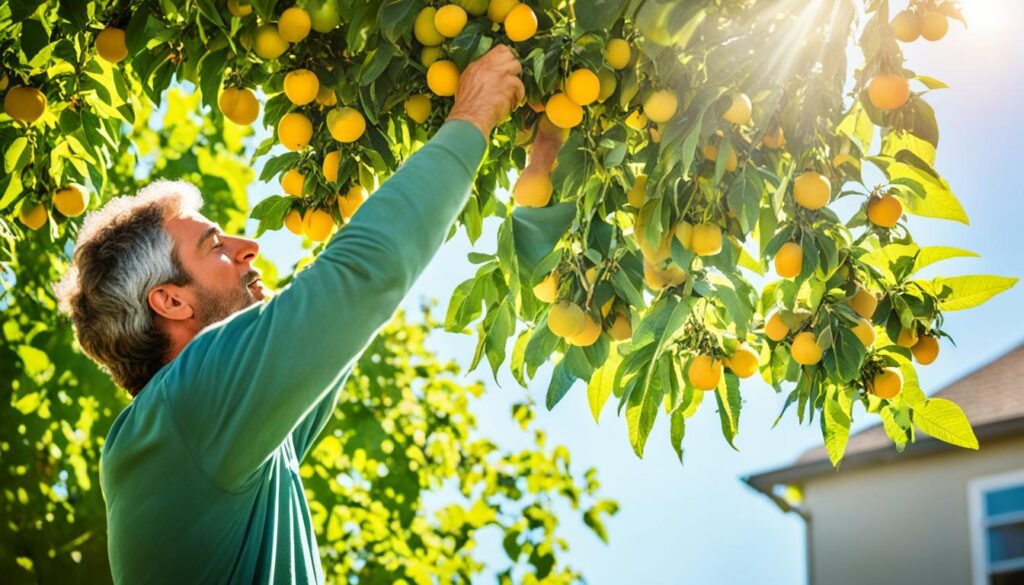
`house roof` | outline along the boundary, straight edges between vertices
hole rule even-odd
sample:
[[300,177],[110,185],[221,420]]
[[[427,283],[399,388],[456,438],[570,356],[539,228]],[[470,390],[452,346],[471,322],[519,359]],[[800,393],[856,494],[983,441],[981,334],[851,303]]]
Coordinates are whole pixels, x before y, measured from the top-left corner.
[[[980,441],[1010,434],[1024,434],[1024,342],[1006,353],[946,386],[933,396],[952,400],[963,409]],[[745,478],[748,484],[765,493],[775,485],[792,482],[833,471],[824,447],[816,447],[803,452],[792,465]],[[896,458],[897,454],[880,423],[850,436],[843,462],[843,469],[861,467]],[[903,457],[952,448],[918,431],[917,442],[907,446]]]

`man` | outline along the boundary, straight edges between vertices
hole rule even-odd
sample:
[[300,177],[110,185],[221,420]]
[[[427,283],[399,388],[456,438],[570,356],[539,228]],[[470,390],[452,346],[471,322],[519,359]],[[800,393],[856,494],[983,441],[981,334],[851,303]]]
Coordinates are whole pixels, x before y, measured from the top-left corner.
[[101,482],[107,509],[110,560],[115,582],[135,584],[178,583],[323,583],[324,577],[298,467],[333,411],[337,396],[360,353],[390,317],[438,248],[466,201],[490,132],[524,97],[520,65],[510,49],[499,45],[464,70],[448,120],[435,136],[370,198],[351,222],[333,238],[316,261],[273,299],[263,303],[264,291],[252,263],[259,253],[255,241],[227,235],[198,213],[200,194],[188,183],[157,182],[133,197],[117,198],[84,220],[71,269],[58,288],[62,307],[71,314],[81,346],[135,397],[111,427],[101,458]]

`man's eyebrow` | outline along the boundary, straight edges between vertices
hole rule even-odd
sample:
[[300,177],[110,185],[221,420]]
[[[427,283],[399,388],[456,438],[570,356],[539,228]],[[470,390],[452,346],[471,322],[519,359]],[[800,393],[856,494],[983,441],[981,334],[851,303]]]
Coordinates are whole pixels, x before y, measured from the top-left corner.
[[197,245],[197,249],[201,249],[206,241],[215,235],[220,231],[218,226],[212,226],[206,230],[199,240]]

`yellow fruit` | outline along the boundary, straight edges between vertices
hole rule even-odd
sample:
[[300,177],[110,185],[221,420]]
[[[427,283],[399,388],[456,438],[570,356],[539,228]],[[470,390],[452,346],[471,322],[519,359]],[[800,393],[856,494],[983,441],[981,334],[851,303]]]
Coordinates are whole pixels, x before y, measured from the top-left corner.
[[675,238],[677,239],[684,249],[691,250],[693,249],[693,236],[694,226],[690,223],[684,220],[678,223],[673,230]]
[[307,210],[303,220],[303,232],[310,240],[319,242],[325,240],[329,236],[335,225],[334,220],[330,213],[324,210],[317,209],[313,210]]
[[515,6],[519,4],[519,0],[491,0],[487,12],[489,19],[496,23],[502,23],[508,14]]
[[648,96],[643,105],[643,111],[650,120],[656,123],[662,123],[667,121],[674,116],[678,108],[678,99],[673,93],[667,90],[660,90],[654,92]]
[[261,58],[267,60],[278,59],[289,47],[289,43],[280,34],[275,26],[267,24],[260,27],[256,33],[253,48],[255,53]]
[[615,319],[609,329],[609,332],[615,341],[624,341],[631,338],[632,334],[632,329],[628,318],[621,312],[616,314]]
[[723,240],[721,230],[718,225],[709,223],[701,223],[693,226],[692,237],[692,250],[699,256],[708,256],[717,254],[722,251]]
[[431,112],[431,104],[429,95],[425,94],[417,94],[408,97],[404,104],[404,108],[406,113],[412,120],[418,124],[424,123],[428,118]]
[[871,322],[864,318],[861,318],[856,325],[851,329],[865,347],[870,349],[873,346],[876,339],[876,332]]
[[253,6],[249,3],[243,5],[239,3],[239,0],[227,0],[227,7],[229,11],[233,16],[241,18],[247,16],[253,12]]
[[597,75],[591,71],[586,69],[578,69],[569,75],[565,87],[565,92],[568,97],[577,104],[581,106],[589,105],[598,99],[600,94],[600,81]]
[[460,6],[453,4],[448,4],[437,10],[434,16],[434,26],[436,31],[445,37],[453,38],[462,32],[468,20],[468,16],[465,10]]
[[313,129],[310,120],[303,114],[293,112],[285,115],[280,121],[278,125],[278,139],[280,143],[288,149],[294,151],[301,150],[307,146],[312,137]]
[[783,148],[786,143],[785,135],[781,126],[777,126],[765,134],[762,139],[763,143],[767,148],[777,150]]
[[648,176],[644,174],[636,176],[634,183],[627,194],[627,200],[630,205],[637,209],[641,208],[646,200],[646,187]]
[[900,201],[894,196],[889,193],[880,197],[873,197],[868,201],[867,210],[867,215],[870,222],[877,226],[885,228],[891,228],[896,226],[903,213],[903,207]]
[[445,40],[444,36],[438,31],[434,23],[437,9],[433,7],[424,7],[418,14],[414,22],[413,32],[416,40],[426,47],[431,47],[439,45]]
[[339,210],[341,214],[346,221],[351,219],[368,197],[368,191],[359,184],[353,184],[345,194],[339,194],[338,200]]
[[[601,316],[606,317],[610,313],[613,306],[615,300],[615,296],[611,296],[605,303],[601,308]],[[590,276],[590,269],[587,272],[588,280]],[[593,280],[590,281],[593,283]]]
[[221,94],[218,103],[220,109],[226,118],[239,125],[248,125],[253,123],[259,115],[259,103],[254,93],[246,88],[225,88]]
[[876,296],[864,288],[859,286],[857,290],[848,303],[860,317],[870,320],[873,316],[878,305],[878,300]]
[[890,24],[894,32],[895,37],[900,41],[906,43],[913,42],[920,36],[921,32],[920,23],[915,13],[909,10],[903,10],[894,17]]
[[336,105],[337,101],[337,97],[333,90],[325,86],[321,86],[319,89],[315,98],[315,102],[322,107],[330,107]]
[[611,38],[605,48],[604,53],[605,60],[613,69],[620,70],[627,66],[632,57],[631,48],[628,42],[620,38]]
[[586,326],[587,316],[579,306],[569,301],[560,301],[552,305],[549,311],[547,322],[548,326],[552,333],[560,337],[566,338],[575,336],[581,334]]
[[815,172],[805,172],[795,179],[793,191],[796,203],[805,208],[811,210],[817,210],[826,206],[830,200],[831,192],[831,188],[830,181],[825,176]]
[[892,111],[903,107],[909,101],[910,95],[909,81],[903,75],[889,74],[879,74],[872,78],[868,87],[868,97],[873,106],[884,111]]
[[296,169],[290,169],[282,176],[281,183],[283,191],[288,195],[296,197],[301,197],[303,194],[303,186],[305,178],[303,174]]
[[297,43],[303,40],[309,35],[312,23],[309,13],[304,9],[297,7],[292,7],[285,10],[280,17],[277,26],[278,32],[283,39],[291,43]]
[[635,130],[643,130],[647,127],[648,120],[647,116],[639,109],[630,113],[625,120],[627,126]]
[[553,192],[553,188],[550,176],[542,172],[524,172],[518,179],[513,189],[513,197],[516,204],[522,207],[545,207],[550,201]]
[[915,360],[922,365],[928,365],[934,362],[938,356],[940,348],[939,343],[937,338],[929,335],[922,335],[919,340],[911,349],[913,355]]
[[730,106],[723,115],[723,118],[730,123],[738,125],[745,125],[750,121],[752,112],[752,105],[749,97],[742,93],[737,92],[732,95],[732,100]]
[[600,337],[602,330],[600,322],[596,320],[589,314],[585,314],[585,324],[583,329],[579,334],[567,338],[566,340],[569,345],[584,347],[592,345],[597,342]]
[[436,46],[433,47],[424,47],[420,54],[420,61],[423,66],[428,68],[441,57],[441,48]]
[[917,344],[919,340],[916,328],[910,329],[901,328],[901,329],[896,342],[898,346],[910,349]]
[[[735,171],[738,166],[738,159],[735,149],[730,148],[727,158],[725,168],[727,171],[731,172]],[[707,144],[704,148],[704,154],[707,159],[713,162],[717,163],[718,153],[718,147],[712,144]]]
[[9,84],[9,76],[6,74],[2,74],[0,77],[0,91],[6,90]]
[[794,361],[801,365],[812,365],[818,363],[822,357],[822,349],[818,344],[815,334],[809,331],[805,331],[796,335],[791,346],[791,354]]
[[507,37],[514,42],[521,42],[530,39],[536,33],[538,26],[538,21],[535,12],[528,5],[520,3],[511,8],[503,20],[504,28]]
[[533,292],[536,298],[541,301],[547,303],[553,303],[557,300],[559,285],[558,279],[555,273],[550,273],[539,283],[532,288]]
[[696,388],[700,390],[706,391],[715,389],[718,385],[723,372],[723,366],[721,361],[713,358],[709,355],[699,355],[690,362],[688,373],[688,378],[691,384]]
[[291,209],[286,215],[284,221],[285,227],[295,235],[303,235],[303,218],[299,211],[295,209]]
[[489,0],[455,0],[455,2],[466,10],[466,12],[475,16],[479,16],[483,15],[488,11],[489,5]]
[[322,165],[322,171],[326,181],[332,183],[337,181],[340,163],[340,152],[336,150],[330,152],[325,155]]
[[48,217],[47,211],[45,207],[42,203],[37,203],[27,207],[23,205],[19,213],[19,219],[24,225],[33,230],[37,230],[43,226],[47,221]]
[[438,96],[445,97],[454,95],[458,86],[460,75],[458,68],[452,61],[446,60],[439,60],[431,64],[427,72],[427,83],[430,90]]
[[331,136],[336,140],[343,143],[350,143],[356,141],[364,134],[366,127],[366,121],[362,114],[356,109],[349,107],[337,108],[328,113],[326,122]]
[[646,260],[643,263],[645,283],[654,291],[659,291],[682,284],[687,279],[687,273],[681,268],[676,265],[671,263],[665,268],[660,268]]
[[14,119],[27,123],[32,123],[42,116],[47,107],[47,99],[41,91],[33,87],[15,86],[8,91],[4,99],[4,112]]
[[789,333],[789,329],[782,319],[779,313],[776,312],[771,315],[766,322],[765,327],[765,334],[770,340],[778,342],[784,339]]
[[634,226],[634,234],[643,256],[646,261],[654,264],[658,264],[670,258],[671,234],[667,234],[658,242],[649,242],[642,234],[644,229]]
[[120,62],[127,57],[128,53],[125,41],[125,30],[113,27],[105,27],[96,37],[95,44],[97,52],[100,57],[112,64]]
[[778,251],[774,258],[774,263],[775,269],[778,275],[783,278],[795,278],[801,274],[803,267],[803,255],[801,245],[795,242],[786,242]]
[[313,72],[306,69],[299,69],[289,72],[286,76],[284,82],[284,91],[289,100],[294,104],[298,106],[302,106],[311,102],[316,98],[319,91],[319,82],[317,77]]
[[89,198],[88,193],[83,185],[72,183],[67,186],[57,191],[53,198],[54,207],[62,214],[67,217],[75,217],[81,215],[87,207]]
[[921,16],[920,25],[920,33],[923,38],[929,41],[937,41],[943,38],[948,31],[949,25],[948,21],[945,15],[937,11],[928,11]]
[[759,364],[758,354],[746,343],[741,343],[730,357],[726,359],[726,364],[732,372],[741,378],[748,378],[757,372]]
[[884,399],[890,399],[896,397],[901,391],[903,383],[903,379],[901,371],[897,368],[893,367],[887,367],[875,375],[868,385],[868,391],[878,397]]
[[574,127],[580,124],[583,118],[583,108],[563,93],[556,93],[550,97],[545,107],[545,114],[550,122],[559,128],[566,129]]

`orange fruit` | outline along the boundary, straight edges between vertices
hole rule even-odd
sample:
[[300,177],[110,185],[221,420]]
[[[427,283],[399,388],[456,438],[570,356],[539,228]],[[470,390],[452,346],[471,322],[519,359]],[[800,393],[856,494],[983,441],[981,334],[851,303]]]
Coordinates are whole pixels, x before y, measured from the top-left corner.
[[553,304],[549,310],[547,322],[549,329],[556,335],[564,338],[573,337],[582,333],[587,324],[587,316],[579,306],[569,301],[561,301]]
[[876,332],[871,322],[864,318],[860,318],[857,324],[851,329],[865,347],[870,349],[873,346],[876,339]]
[[816,336],[811,331],[805,331],[796,335],[791,346],[791,354],[794,361],[801,365],[813,365],[818,363],[822,357],[822,348],[818,345]]
[[687,279],[687,273],[681,268],[671,263],[665,268],[661,268],[645,260],[643,264],[645,282],[653,291],[659,291],[682,284]]
[[770,149],[777,150],[783,148],[786,143],[784,132],[781,126],[777,126],[765,134],[762,139],[763,144]]
[[557,127],[565,129],[574,127],[580,124],[583,118],[583,108],[563,93],[556,93],[549,98],[545,107],[545,113],[549,121]]
[[878,300],[876,296],[863,287],[858,286],[856,291],[849,301],[850,305],[859,316],[870,320],[873,316],[878,305]]
[[794,278],[800,275],[803,268],[802,264],[803,258],[802,249],[799,243],[793,242],[786,242],[778,251],[774,258],[774,263],[775,269],[778,275],[783,278]]
[[610,335],[617,341],[624,341],[631,338],[632,334],[632,329],[628,318],[623,313],[618,312],[609,330]]
[[797,203],[803,207],[810,210],[817,210],[826,206],[830,200],[831,192],[831,187],[830,182],[825,176],[815,172],[805,172],[795,179],[793,188],[794,198]]
[[675,94],[667,90],[658,90],[648,96],[643,105],[643,112],[650,120],[656,123],[662,123],[667,121],[673,117],[677,111],[678,107],[678,100]]
[[741,343],[730,357],[726,359],[726,365],[735,374],[741,378],[748,378],[757,372],[759,364],[759,358],[757,353],[746,343]]
[[906,43],[915,41],[921,35],[921,29],[919,20],[916,14],[910,10],[903,10],[895,15],[890,24],[897,40]]
[[406,113],[412,120],[418,124],[422,124],[428,119],[432,109],[429,95],[425,94],[417,94],[408,97],[403,105]]
[[441,54],[441,48],[436,46],[431,47],[424,47],[420,54],[420,61],[423,66],[427,68],[440,58]]
[[911,350],[915,360],[922,365],[928,365],[934,362],[938,356],[940,348],[938,340],[936,337],[928,335],[922,335],[916,344],[914,344]]
[[528,5],[520,3],[511,8],[505,17],[503,22],[506,35],[512,42],[521,42],[530,39],[536,33],[538,26],[538,21],[535,12]]
[[[726,170],[730,172],[735,171],[738,166],[738,159],[735,149],[730,149],[727,158],[725,166]],[[719,152],[717,146],[710,144],[706,144],[704,148],[704,154],[706,158],[716,164]]]
[[433,7],[424,7],[418,14],[414,22],[413,32],[416,40],[426,47],[431,47],[439,45],[444,42],[445,38],[437,29],[435,23],[435,17],[437,13],[437,9]]
[[286,215],[284,221],[285,227],[295,235],[303,235],[303,218],[301,213],[295,209],[291,209]]
[[789,329],[782,319],[779,313],[777,312],[771,315],[766,322],[765,327],[765,334],[770,340],[778,342],[784,339],[789,333]]
[[870,222],[877,226],[885,228],[894,228],[903,214],[903,207],[900,201],[894,196],[889,193],[880,197],[873,197],[869,199],[867,206],[867,216]]
[[722,249],[723,242],[721,230],[718,225],[710,223],[701,223],[693,226],[691,246],[694,252],[699,256],[708,256],[718,254]]
[[635,110],[628,114],[625,122],[627,126],[635,130],[644,130],[648,123],[648,117],[640,110]]
[[492,22],[499,23],[503,22],[508,14],[519,2],[519,0],[491,0],[487,9],[487,15]]
[[253,47],[254,52],[261,58],[265,60],[272,60],[276,59],[285,53],[290,46],[288,41],[283,38],[276,27],[270,24],[265,24],[256,31]]
[[243,125],[248,125],[253,123],[259,115],[259,103],[254,93],[246,88],[237,88],[232,87],[224,89],[219,98],[218,103],[220,109],[224,116],[236,124]]
[[617,70],[621,70],[627,66],[632,57],[631,48],[628,42],[620,38],[613,38],[608,41],[604,51],[604,57],[609,66]]
[[47,100],[45,95],[39,90],[33,87],[16,86],[9,89],[4,99],[4,112],[12,118],[27,123],[32,123],[42,116],[47,108]]
[[294,151],[300,150],[306,147],[311,139],[313,130],[311,121],[304,115],[296,112],[292,112],[285,115],[280,121],[278,125],[278,139],[280,143],[288,149]]
[[330,183],[337,181],[340,162],[340,152],[336,150],[326,154],[322,163],[322,170],[325,180]]
[[443,97],[453,96],[457,89],[460,77],[460,73],[456,65],[451,60],[437,60],[429,66],[427,73],[427,84],[431,91],[437,95]]
[[69,185],[59,190],[54,194],[53,201],[54,207],[62,214],[67,217],[75,217],[81,215],[85,210],[88,204],[89,196],[84,186],[74,183],[70,183]]
[[319,89],[315,98],[315,102],[322,107],[330,107],[337,104],[337,97],[333,90],[325,86],[321,86]]
[[303,217],[303,233],[311,240],[317,242],[327,239],[335,227],[334,220],[330,213],[324,210],[318,209],[309,209]]
[[356,109],[349,107],[343,107],[334,109],[328,113],[326,121],[331,136],[336,140],[342,143],[349,143],[354,142],[360,138],[365,132],[366,128],[366,121],[362,114]]
[[338,200],[339,210],[342,216],[346,221],[351,219],[364,202],[368,197],[368,191],[359,184],[353,184],[345,194],[339,194]]
[[523,172],[517,181],[513,189],[513,197],[516,204],[522,207],[545,207],[550,202],[553,190],[550,176],[542,172]]
[[95,44],[97,52],[101,58],[114,65],[127,57],[128,53],[125,41],[125,31],[122,29],[108,26],[101,31],[96,37]]
[[453,38],[459,35],[466,25],[468,18],[466,11],[462,7],[455,4],[448,4],[437,10],[434,16],[434,26],[438,33],[445,37]]
[[45,206],[41,203],[31,204],[27,204],[22,205],[18,218],[27,227],[33,230],[37,230],[47,223],[48,215]]
[[278,32],[283,39],[291,43],[296,43],[302,41],[309,35],[312,24],[311,17],[307,11],[298,7],[292,7],[285,10],[279,18],[277,26]]
[[583,330],[577,335],[566,338],[567,343],[570,345],[584,347],[592,345],[597,342],[600,337],[602,330],[600,322],[596,320],[589,314],[585,314],[585,324]]
[[691,250],[693,249],[693,232],[694,226],[687,221],[683,220],[677,224],[673,230],[674,237],[677,239],[684,249]]
[[919,342],[918,335],[916,328],[910,329],[901,328],[900,332],[896,341],[898,346],[910,349]]
[[541,301],[550,304],[557,300],[559,285],[558,279],[555,273],[550,273],[539,283],[532,288],[533,292],[536,298]]
[[874,376],[868,385],[868,391],[878,397],[884,399],[890,399],[896,397],[901,391],[903,383],[903,379],[901,371],[897,368],[893,367],[886,367]]
[[695,388],[705,391],[716,389],[722,376],[723,368],[722,362],[709,355],[699,355],[691,360],[688,372],[688,379]]
[[737,92],[732,95],[732,100],[730,106],[723,115],[723,119],[733,124],[740,125],[745,125],[750,121],[752,112],[752,105],[749,97],[742,93]]
[[311,71],[307,69],[298,69],[290,72],[286,75],[283,84],[285,94],[292,103],[298,106],[302,106],[310,103],[316,99],[320,86],[317,76]]
[[301,197],[303,194],[304,175],[297,169],[290,169],[282,175],[281,182],[282,190],[288,195],[296,197]]
[[597,100],[600,96],[601,84],[600,80],[594,72],[586,69],[578,69],[570,74],[566,81],[565,88],[565,92],[568,97],[577,104],[581,106],[585,106],[590,104]]
[[603,68],[598,74],[599,82],[599,89],[598,102],[602,103],[610,97],[617,90],[617,78],[613,72]]
[[627,200],[630,205],[637,209],[641,208],[646,200],[646,186],[648,177],[644,173],[636,176],[634,183],[627,193]]
[[873,106],[884,111],[890,111],[902,108],[910,100],[910,92],[909,81],[903,75],[889,74],[879,74],[872,78],[868,87],[868,97]]
[[943,13],[936,11],[928,11],[922,14],[920,21],[920,33],[923,38],[929,41],[937,41],[943,38],[948,31],[949,25],[947,18]]

